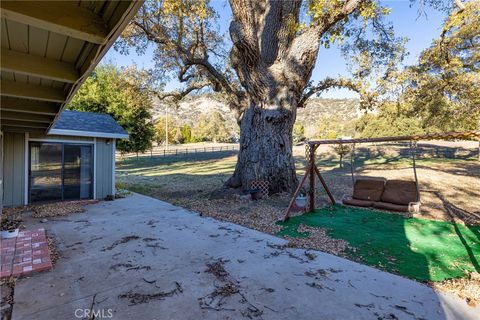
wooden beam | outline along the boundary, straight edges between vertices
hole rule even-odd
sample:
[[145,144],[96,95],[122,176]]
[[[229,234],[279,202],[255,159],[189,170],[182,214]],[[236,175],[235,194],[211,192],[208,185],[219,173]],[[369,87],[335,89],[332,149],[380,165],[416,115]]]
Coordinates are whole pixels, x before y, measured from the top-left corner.
[[1,110],[0,115],[0,121],[9,120],[23,121],[32,122],[37,122],[50,124],[54,119],[55,118],[51,116],[34,114],[21,113],[6,111]]
[[26,75],[30,75],[38,77],[62,82],[73,83],[77,81],[80,77],[79,73],[75,68],[73,64],[68,63],[33,55],[10,50],[3,48],[1,50],[1,70],[13,72]]
[[49,124],[44,123],[40,123],[24,121],[12,120],[3,120],[2,118],[1,123],[2,126],[15,127],[30,128],[43,129],[47,129],[48,125]]
[[24,83],[4,80],[1,84],[1,95],[4,96],[20,98],[38,100],[44,101],[65,102],[66,96],[63,90],[50,87],[35,85]]
[[75,38],[97,44],[102,44],[106,41],[109,31],[105,22],[98,16],[88,9],[78,6],[78,2],[70,1],[4,1],[0,1],[1,17],[6,19],[15,21]]
[[445,132],[426,134],[406,136],[389,136],[385,137],[365,138],[344,139],[328,140],[313,140],[306,142],[310,145],[314,145],[316,146],[324,144],[344,144],[361,143],[384,142],[406,141],[433,140],[447,140],[460,139],[469,140],[480,141],[480,130],[470,130],[472,131],[454,132]]
[[60,105],[56,103],[34,100],[23,99],[19,99],[8,97],[3,97],[3,95],[0,99],[1,110],[6,111],[19,112],[37,114],[51,115],[54,116],[59,112]]
[[26,132],[35,133],[46,133],[46,129],[40,128],[33,128],[23,127],[9,126],[0,125],[2,131],[7,132],[18,132],[22,133]]

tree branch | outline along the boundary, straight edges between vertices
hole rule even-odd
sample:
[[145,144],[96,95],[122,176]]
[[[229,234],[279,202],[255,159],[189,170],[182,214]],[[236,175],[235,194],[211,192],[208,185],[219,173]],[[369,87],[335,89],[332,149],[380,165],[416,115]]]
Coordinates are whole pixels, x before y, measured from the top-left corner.
[[169,98],[170,98],[175,102],[182,100],[182,99],[193,91],[202,89],[211,85],[209,82],[198,82],[200,83],[196,83],[192,84],[184,90],[182,91],[176,91],[164,93],[157,92],[153,92],[153,94],[155,94],[159,100],[165,100]]
[[180,72],[179,77],[181,82],[185,73],[192,65],[201,66],[209,74],[215,89],[218,91],[218,83],[225,89],[228,94],[238,95],[238,94],[225,76],[218,71],[205,57],[199,58],[194,57],[189,51],[182,47],[179,43],[174,41],[167,36],[163,35],[160,37],[156,35],[145,25],[137,21],[133,21],[134,25],[141,29],[141,30],[150,41],[163,45],[171,45],[179,52],[185,65]]
[[349,0],[336,10],[332,13],[330,11],[317,19],[292,41],[287,61],[290,71],[296,76],[291,80],[297,82],[301,88],[303,84],[303,79],[307,79],[310,78],[318,53],[321,37],[327,32],[336,24],[345,18],[359,7],[365,0]]
[[361,103],[362,107],[367,108],[373,106],[377,95],[375,93],[369,92],[358,82],[353,81],[349,79],[341,78],[336,79],[328,77],[323,80],[319,82],[316,86],[310,87],[302,96],[297,106],[297,108],[305,107],[307,101],[311,96],[315,94],[319,95],[320,93],[325,92],[333,88],[346,88],[353,91],[358,93],[361,98]]

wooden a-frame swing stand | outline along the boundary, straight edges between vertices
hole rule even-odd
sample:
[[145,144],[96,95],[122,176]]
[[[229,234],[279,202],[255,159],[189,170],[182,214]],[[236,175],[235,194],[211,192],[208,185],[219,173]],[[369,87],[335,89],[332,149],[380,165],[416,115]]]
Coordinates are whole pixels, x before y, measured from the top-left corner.
[[288,221],[291,212],[294,207],[296,199],[300,192],[308,177],[309,179],[308,202],[308,211],[313,212],[315,209],[315,175],[318,177],[330,200],[332,204],[336,204],[336,202],[326,183],[319,170],[315,163],[315,152],[319,145],[313,144],[306,144],[306,156],[308,163],[305,173],[295,191],[287,209],[285,214],[284,221]]
[[[291,212],[294,207],[298,208],[296,205],[296,199],[307,179],[309,177],[308,203],[307,207],[301,209],[307,209],[312,213],[315,209],[315,175],[317,175],[321,183],[332,203],[336,204],[335,200],[320,172],[315,163],[315,152],[320,145],[327,144],[353,144],[353,151],[356,143],[394,142],[397,141],[410,141],[410,147],[413,151],[412,156],[415,181],[417,186],[417,198],[419,202],[420,197],[418,185],[418,179],[416,169],[414,149],[418,140],[447,140],[460,139],[480,141],[480,130],[471,130],[473,131],[455,132],[448,132],[419,135],[403,136],[367,138],[309,141],[306,145],[306,156],[308,163],[305,173],[300,183],[295,191],[287,209],[285,213],[284,221],[288,220]],[[354,183],[353,168],[353,158],[351,158],[352,179]],[[480,143],[479,148],[480,151]]]

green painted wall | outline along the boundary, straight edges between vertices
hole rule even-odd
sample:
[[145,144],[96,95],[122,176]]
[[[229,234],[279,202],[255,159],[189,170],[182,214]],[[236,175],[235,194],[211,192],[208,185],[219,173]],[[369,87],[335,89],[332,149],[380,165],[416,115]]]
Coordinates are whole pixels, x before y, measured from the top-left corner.
[[25,183],[25,133],[17,133],[5,132],[3,139],[3,194],[3,206],[17,206],[24,205]]
[[113,184],[112,177],[112,169],[113,164],[112,157],[114,157],[115,143],[113,139],[109,139],[97,138],[96,141],[96,184],[96,193],[97,199],[103,199],[108,195],[112,195]]

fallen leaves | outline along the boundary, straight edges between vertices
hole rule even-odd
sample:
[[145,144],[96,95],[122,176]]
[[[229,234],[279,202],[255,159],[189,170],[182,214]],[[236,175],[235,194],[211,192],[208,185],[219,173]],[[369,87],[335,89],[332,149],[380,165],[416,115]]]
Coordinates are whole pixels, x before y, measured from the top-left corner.
[[38,205],[34,205],[28,206],[32,212],[32,217],[37,218],[41,218],[61,216],[66,216],[75,213],[80,213],[85,212],[85,205],[97,203],[97,200],[83,200],[79,201],[59,202]]
[[341,255],[347,248],[351,248],[348,243],[344,240],[340,239],[335,239],[328,236],[326,230],[322,228],[315,228],[307,226],[302,224],[298,228],[298,232],[302,233],[307,232],[310,236],[303,238],[298,238],[286,237],[289,241],[289,247],[303,248],[308,249],[314,249],[333,254],[337,255]]
[[429,283],[431,286],[441,291],[456,293],[460,298],[464,299],[470,306],[474,307],[480,303],[480,273],[476,272],[472,272],[467,274],[465,278],[451,279],[440,282],[435,282]]

